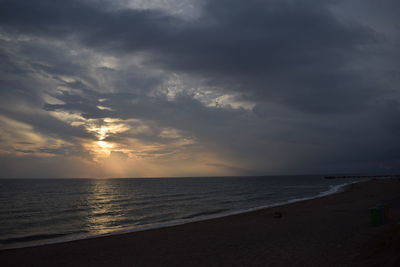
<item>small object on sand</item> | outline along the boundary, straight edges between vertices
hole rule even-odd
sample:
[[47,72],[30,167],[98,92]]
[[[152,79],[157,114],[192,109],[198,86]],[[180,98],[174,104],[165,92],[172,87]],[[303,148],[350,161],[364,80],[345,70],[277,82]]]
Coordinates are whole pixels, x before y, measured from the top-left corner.
[[280,212],[274,212],[274,218],[282,218],[282,213]]

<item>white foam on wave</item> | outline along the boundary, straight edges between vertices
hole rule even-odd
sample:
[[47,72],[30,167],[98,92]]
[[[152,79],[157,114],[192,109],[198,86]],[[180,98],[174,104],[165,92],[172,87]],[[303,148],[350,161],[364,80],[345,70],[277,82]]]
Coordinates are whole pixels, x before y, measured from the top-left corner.
[[123,229],[101,234],[87,234],[73,235],[56,239],[48,240],[36,241],[33,243],[22,243],[11,246],[7,246],[6,248],[0,248],[0,250],[4,250],[28,247],[32,247],[53,244],[96,238],[142,231],[164,228],[202,221],[236,215],[246,213],[263,209],[276,207],[303,201],[308,200],[315,199],[342,192],[346,190],[349,185],[361,182],[362,181],[357,181],[336,185],[331,185],[329,189],[314,196],[301,198],[297,198],[275,203],[256,207],[239,210],[221,212],[216,214],[200,216],[188,219],[179,219],[173,220],[163,223],[158,223],[132,228]]

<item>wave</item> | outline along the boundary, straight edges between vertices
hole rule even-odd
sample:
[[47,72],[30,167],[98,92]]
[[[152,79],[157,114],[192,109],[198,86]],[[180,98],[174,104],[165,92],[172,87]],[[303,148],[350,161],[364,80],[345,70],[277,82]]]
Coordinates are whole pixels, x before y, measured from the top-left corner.
[[183,217],[180,219],[188,219],[210,215],[221,213],[230,210],[228,209],[217,209],[219,210],[214,210],[201,212],[192,214],[188,216]]
[[16,243],[30,242],[35,241],[50,239],[62,237],[73,234],[76,234],[83,233],[83,231],[79,231],[79,232],[68,233],[56,234],[44,234],[30,235],[21,237],[2,239],[0,239],[0,244],[4,244],[4,245]]

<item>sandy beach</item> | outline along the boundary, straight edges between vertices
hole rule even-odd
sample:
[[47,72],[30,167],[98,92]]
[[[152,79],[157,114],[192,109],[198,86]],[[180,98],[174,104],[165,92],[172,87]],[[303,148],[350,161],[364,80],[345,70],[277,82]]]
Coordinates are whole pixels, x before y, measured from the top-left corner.
[[[320,198],[252,212],[182,225],[125,234],[41,246],[0,251],[1,266],[211,266],[400,266],[400,224],[400,180],[385,179],[365,182],[352,185],[344,192]],[[382,204],[389,205],[389,222],[381,226],[371,226],[369,209],[373,206]],[[282,216],[275,216],[278,211]]]

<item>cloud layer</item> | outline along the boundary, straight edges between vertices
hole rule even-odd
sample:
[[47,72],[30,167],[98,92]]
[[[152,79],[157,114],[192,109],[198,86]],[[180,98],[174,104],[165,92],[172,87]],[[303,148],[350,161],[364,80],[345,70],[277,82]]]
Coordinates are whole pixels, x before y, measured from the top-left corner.
[[[79,0],[69,1],[39,0],[35,1],[1,0],[0,5],[0,107],[0,161],[3,177],[195,176],[208,175],[248,175],[304,173],[363,172],[398,172],[400,144],[397,137],[400,131],[399,74],[399,28],[393,8],[394,1],[382,1],[378,10],[373,1],[318,1],[310,0],[192,1],[175,12],[173,6],[154,5],[144,9],[140,2]],[[55,171],[54,166],[73,166]]]

